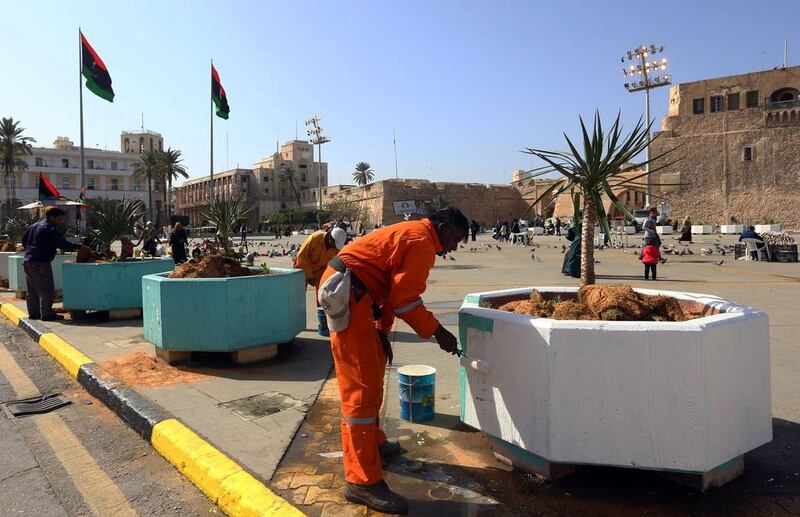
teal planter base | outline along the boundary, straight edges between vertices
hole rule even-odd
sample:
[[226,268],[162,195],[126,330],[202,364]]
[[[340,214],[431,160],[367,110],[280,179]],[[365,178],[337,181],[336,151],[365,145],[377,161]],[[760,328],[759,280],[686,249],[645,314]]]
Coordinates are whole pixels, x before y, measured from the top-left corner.
[[271,268],[272,274],[242,277],[201,279],[191,278],[172,279],[163,274],[145,276],[142,281],[144,337],[159,349],[182,352],[233,352],[292,341],[306,326],[305,278],[302,270]]
[[69,263],[63,269],[63,304],[65,308],[74,311],[126,311],[140,309],[142,305],[142,276],[170,271],[176,267],[172,259],[144,259],[120,262],[100,263]]
[[[8,256],[8,271],[9,289],[15,292],[17,298],[25,299],[28,284],[24,270],[24,255],[21,253]],[[76,256],[73,252],[69,254],[56,255],[51,265],[53,272],[55,295],[59,297],[63,288],[62,269],[65,263],[73,263]]]

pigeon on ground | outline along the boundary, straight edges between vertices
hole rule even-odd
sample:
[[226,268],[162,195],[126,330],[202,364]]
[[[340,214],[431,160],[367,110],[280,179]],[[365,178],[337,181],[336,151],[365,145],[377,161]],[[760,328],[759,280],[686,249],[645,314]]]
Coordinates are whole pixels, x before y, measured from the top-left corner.
[[454,261],[456,260],[452,255],[448,257],[449,260]]
[[721,266],[724,262],[724,258],[723,260],[720,260],[715,263],[717,266]]
[[664,258],[660,258],[662,259],[659,259],[660,264],[662,264],[666,263],[668,259]]
[[502,247],[498,245],[495,245],[495,247],[496,247],[498,251],[502,251]]

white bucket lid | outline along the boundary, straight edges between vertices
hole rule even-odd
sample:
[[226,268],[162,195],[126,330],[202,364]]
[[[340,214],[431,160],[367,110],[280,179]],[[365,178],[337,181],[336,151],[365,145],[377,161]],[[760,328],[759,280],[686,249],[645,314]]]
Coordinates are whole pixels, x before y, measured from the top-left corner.
[[426,365],[418,364],[416,365],[406,365],[401,367],[397,369],[398,374],[405,375],[411,377],[417,377],[430,375],[435,374],[437,370],[433,367]]

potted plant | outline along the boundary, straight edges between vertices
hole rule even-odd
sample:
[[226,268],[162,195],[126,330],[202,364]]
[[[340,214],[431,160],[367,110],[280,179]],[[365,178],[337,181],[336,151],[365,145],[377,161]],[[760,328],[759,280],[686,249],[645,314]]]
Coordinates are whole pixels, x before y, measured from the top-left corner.
[[222,196],[213,200],[203,216],[217,231],[218,246],[210,252],[177,267],[172,273],[152,274],[142,278],[143,300],[144,338],[154,344],[158,356],[171,363],[189,359],[192,352],[228,352],[235,363],[246,363],[268,359],[276,356],[278,344],[291,341],[306,325],[305,277],[302,270],[241,266],[241,257],[233,251],[229,237],[235,227],[247,214],[238,198]]
[[[759,311],[711,296],[595,284],[593,236],[595,219],[606,226],[600,195],[605,194],[625,213],[612,190],[623,183],[641,191],[645,173],[626,178],[622,173],[642,165],[628,163],[646,147],[650,129],[640,121],[631,134],[623,137],[618,118],[606,135],[597,116],[591,135],[582,123],[583,153],[567,138],[570,152],[528,150],[548,164],[540,173],[558,172],[565,177],[552,188],[556,195],[577,191],[583,200],[581,259],[581,288],[526,288],[467,295],[460,311],[462,421],[489,434],[497,453],[519,466],[554,479],[581,464],[653,469],[680,475],[680,480],[703,490],[726,482],[742,473],[744,453],[772,440],[768,317]],[[667,162],[662,155],[652,159]]]
[[[141,279],[144,275],[173,270],[174,262],[169,258],[133,258],[133,239],[145,211],[141,200],[118,200],[98,198],[90,201],[87,215],[94,228],[85,241],[93,248],[92,254],[79,254],[75,263],[65,264],[63,272],[63,304],[75,320],[83,317],[87,311],[107,311],[112,318],[139,317],[142,305]],[[118,241],[119,254],[111,249]]]

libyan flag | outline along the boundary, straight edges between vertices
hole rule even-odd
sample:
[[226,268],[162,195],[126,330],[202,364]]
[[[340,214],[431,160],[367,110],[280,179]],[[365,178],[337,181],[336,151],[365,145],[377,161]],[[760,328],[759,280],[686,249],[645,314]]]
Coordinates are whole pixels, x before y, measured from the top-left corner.
[[98,96],[110,102],[113,102],[114,94],[112,87],[112,81],[105,64],[88,42],[81,32],[80,32],[82,59],[82,74],[86,80],[86,87]]
[[61,196],[59,192],[45,176],[40,172],[38,187],[38,197],[40,201],[51,200],[58,198]]
[[229,118],[229,107],[225,91],[220,82],[219,76],[212,63],[211,67],[212,79],[212,99],[217,109],[216,113],[220,118],[227,119]]

